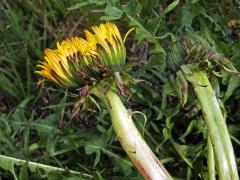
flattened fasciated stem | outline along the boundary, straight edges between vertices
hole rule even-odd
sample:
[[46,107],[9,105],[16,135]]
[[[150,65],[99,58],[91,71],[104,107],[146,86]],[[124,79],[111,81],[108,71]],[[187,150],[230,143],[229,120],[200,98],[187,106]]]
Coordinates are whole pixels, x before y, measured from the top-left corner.
[[210,137],[214,152],[214,156],[216,157],[217,163],[218,175],[221,180],[239,180],[236,162],[233,148],[226,124],[225,119],[221,110],[217,99],[210,83],[206,74],[202,71],[198,71],[191,74],[185,74],[187,80],[191,82],[194,88],[194,90],[200,103],[202,110],[203,116],[207,125],[208,131]]
[[[108,108],[111,118],[112,124],[118,139],[122,146],[125,151],[131,160],[145,179],[154,180],[166,180],[173,179],[158,159],[151,150],[145,141],[142,137],[135,125],[129,113],[122,102],[118,94],[116,94],[111,88],[106,94],[107,97],[110,103],[108,106]],[[101,99],[101,96],[97,96],[100,98]],[[106,101],[104,99],[101,100]]]

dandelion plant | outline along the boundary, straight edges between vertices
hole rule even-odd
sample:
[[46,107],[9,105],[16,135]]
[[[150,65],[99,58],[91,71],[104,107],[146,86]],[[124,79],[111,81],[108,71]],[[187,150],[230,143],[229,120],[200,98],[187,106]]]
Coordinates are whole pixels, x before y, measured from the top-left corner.
[[57,49],[52,50],[47,48],[44,52],[45,56],[45,60],[40,62],[37,66],[39,70],[35,72],[46,78],[42,81],[49,80],[64,88],[71,88],[79,90],[81,96],[75,106],[74,115],[78,112],[79,107],[87,98],[97,98],[104,103],[109,112],[111,118],[112,124],[118,139],[123,148],[142,175],[147,179],[170,179],[172,178],[151,150],[138,131],[132,120],[131,115],[125,107],[121,99],[120,95],[129,95],[128,89],[121,75],[124,74],[124,69],[126,57],[126,49],[124,43],[126,36],[130,31],[126,34],[124,39],[122,39],[120,32],[115,24],[109,22],[96,26],[92,27],[93,33],[86,30],[84,31],[86,39],[74,37],[57,44]]
[[[167,61],[169,70],[172,75],[170,79],[179,96],[183,106],[187,103],[189,90],[193,90],[200,105],[203,117],[205,121],[209,138],[208,145],[208,161],[209,179],[215,179],[215,173],[214,162],[212,162],[215,158],[217,169],[217,173],[220,180],[237,180],[239,179],[235,157],[233,148],[230,137],[225,120],[224,108],[220,100],[216,97],[215,92],[210,82],[209,77],[215,75],[220,76],[221,72],[236,74],[237,72],[233,65],[228,60],[212,50],[208,42],[199,36],[193,33],[189,33],[188,35],[183,37],[182,42],[176,42],[172,47],[168,55],[168,59]],[[213,153],[211,153],[211,148],[213,148]]]

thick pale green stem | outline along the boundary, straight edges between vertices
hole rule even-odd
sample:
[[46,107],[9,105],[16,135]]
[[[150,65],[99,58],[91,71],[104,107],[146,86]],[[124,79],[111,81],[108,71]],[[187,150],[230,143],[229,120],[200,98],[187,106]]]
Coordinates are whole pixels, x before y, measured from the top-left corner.
[[201,105],[202,111],[208,130],[209,135],[213,146],[214,154],[216,158],[217,162],[218,175],[221,180],[239,180],[236,162],[233,148],[228,131],[226,123],[219,105],[217,99],[206,74],[201,71],[199,71],[192,74],[186,74],[186,78],[193,84],[194,90]]
[[151,150],[142,137],[136,127],[132,120],[131,116],[125,107],[120,98],[116,93],[111,90],[109,90],[106,95],[110,102],[109,112],[111,117],[113,127],[117,136],[117,137],[123,148],[140,172],[146,179],[156,180],[160,180],[172,179],[172,178],[158,159]]
[[209,136],[208,137],[208,156],[207,160],[208,166],[208,170],[209,180],[214,180],[216,179],[215,174],[216,176],[215,171],[215,161],[213,148],[211,140]]

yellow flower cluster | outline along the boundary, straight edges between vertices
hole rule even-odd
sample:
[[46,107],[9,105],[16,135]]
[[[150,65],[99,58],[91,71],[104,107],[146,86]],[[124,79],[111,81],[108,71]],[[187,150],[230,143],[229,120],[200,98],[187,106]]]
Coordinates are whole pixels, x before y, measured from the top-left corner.
[[[115,24],[109,22],[92,27],[93,33],[86,30],[84,31],[86,38],[86,40],[78,37],[74,37],[57,44],[57,49],[52,50],[47,48],[44,52],[45,58],[44,56],[45,61],[39,62],[37,66],[41,69],[35,72],[39,74],[63,87],[79,87],[85,82],[91,80],[97,80],[107,73],[111,73],[118,72],[122,70],[125,63],[126,55],[126,50],[124,45],[124,41],[121,36],[120,32]],[[126,35],[132,30],[131,28],[130,30]]]

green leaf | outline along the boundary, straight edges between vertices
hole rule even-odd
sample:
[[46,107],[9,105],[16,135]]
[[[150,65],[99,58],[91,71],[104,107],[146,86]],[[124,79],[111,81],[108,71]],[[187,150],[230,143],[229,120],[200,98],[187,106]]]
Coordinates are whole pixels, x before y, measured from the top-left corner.
[[77,3],[67,8],[68,11],[71,11],[82,8],[83,7],[93,5],[91,6],[95,5],[99,5],[100,6],[105,4],[105,1],[103,0],[86,0],[83,2]]
[[96,154],[95,159],[93,167],[94,165],[94,167],[99,163],[101,154],[101,150],[106,148],[107,146],[107,142],[110,140],[110,136],[111,138],[113,131],[111,126],[107,131],[100,136],[95,138],[90,142],[87,142],[85,148],[85,150],[86,154],[90,155],[94,153]]
[[118,9],[120,8],[108,6],[105,8],[105,12],[106,16],[102,16],[100,19],[100,20],[107,21],[117,20],[121,18],[123,14],[122,10]]
[[180,140],[184,142],[184,139],[192,132],[193,128],[196,128],[198,131],[203,132],[207,130],[204,128],[204,126],[205,124],[203,120],[199,119],[195,120],[192,120],[189,124],[186,130],[181,137],[179,137]]
[[177,0],[173,2],[166,7],[162,13],[160,13],[160,15],[154,20],[152,20],[150,24],[154,25],[154,27],[152,31],[152,34],[155,35],[163,18],[170,12],[175,9],[175,7],[179,4],[180,0]]
[[234,44],[232,44],[231,49],[234,55],[240,55],[240,40],[236,40],[238,41],[234,42]]
[[142,4],[137,1],[128,1],[127,3],[121,6],[123,11],[124,12],[129,15],[133,17],[139,14],[142,10]]
[[106,149],[102,149],[102,152],[107,155],[108,155],[109,158],[111,158],[111,160],[115,166],[120,168],[122,173],[123,173],[128,176],[129,175],[132,173],[132,169],[133,165],[131,161],[127,159],[122,158],[111,151]]
[[191,149],[190,146],[185,145],[181,145],[177,143],[176,142],[172,137],[171,132],[171,130],[167,128],[165,128],[163,132],[165,139],[166,140],[170,140],[170,141],[174,147],[177,152],[181,157],[191,168],[193,167],[192,162],[187,156],[189,153]]
[[30,179],[28,173],[28,166],[27,162],[21,167],[19,177],[20,180],[26,180]]
[[240,76],[236,75],[235,76],[231,76],[230,80],[229,81],[228,87],[224,97],[224,101],[227,101],[238,87],[240,86]]
[[14,162],[10,160],[9,162],[7,159],[4,159],[0,158],[0,167],[7,171],[12,172],[10,173],[14,176],[14,180],[18,180],[18,179],[15,172],[14,166]]

